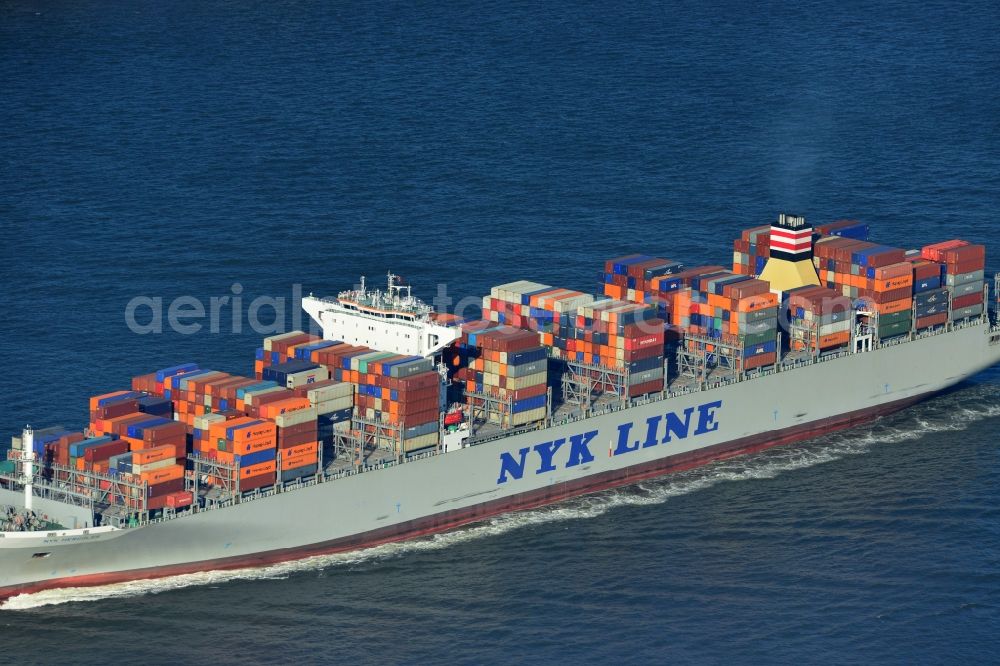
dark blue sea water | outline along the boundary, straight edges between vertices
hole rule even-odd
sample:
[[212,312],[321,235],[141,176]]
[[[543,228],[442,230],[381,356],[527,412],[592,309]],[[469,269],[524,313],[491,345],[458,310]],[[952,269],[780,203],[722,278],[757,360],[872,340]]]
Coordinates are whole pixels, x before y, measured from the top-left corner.
[[[520,278],[592,290],[603,258],[637,250],[693,262],[726,263],[737,232],[790,210],[818,222],[851,215],[871,223],[877,241],[908,247],[960,235],[987,243],[991,269],[1000,268],[1000,6],[995,3],[645,3],[39,2],[0,0],[0,430],[85,421],[87,396],[126,385],[130,376],[191,359],[227,371],[249,372],[260,335],[223,317],[218,333],[137,335],[125,324],[125,305],[136,296],[174,298],[240,295],[292,298],[293,285],[326,294],[393,269],[429,299],[443,283],[454,298],[483,295],[488,286]],[[13,663],[170,663],[323,662],[436,663],[667,662],[925,663],[990,661],[1000,647],[1000,372],[992,370],[941,398],[857,431],[485,523],[431,539],[273,569],[23,598],[0,612],[1,660]]]

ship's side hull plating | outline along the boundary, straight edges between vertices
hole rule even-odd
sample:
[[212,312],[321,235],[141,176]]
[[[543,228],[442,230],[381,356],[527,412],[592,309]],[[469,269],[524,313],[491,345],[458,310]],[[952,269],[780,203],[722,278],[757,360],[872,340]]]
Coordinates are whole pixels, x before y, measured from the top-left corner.
[[374,545],[455,527],[495,514],[535,506],[819,435],[896,411],[932,395],[1000,361],[1000,345],[989,345],[984,326],[973,327],[660,401],[491,442],[453,452],[131,530],[101,541],[16,546],[12,540],[0,539],[0,598],[46,588],[98,584],[206,570],[252,566]]

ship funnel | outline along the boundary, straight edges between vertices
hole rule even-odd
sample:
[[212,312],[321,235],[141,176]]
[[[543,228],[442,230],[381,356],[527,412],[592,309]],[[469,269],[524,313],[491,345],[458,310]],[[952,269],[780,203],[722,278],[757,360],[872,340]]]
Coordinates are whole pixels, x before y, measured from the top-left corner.
[[778,216],[777,222],[771,225],[770,236],[770,257],[759,278],[770,283],[772,292],[779,293],[800,287],[810,285],[818,286],[820,282],[812,261],[813,255],[813,227],[801,216],[783,213]]

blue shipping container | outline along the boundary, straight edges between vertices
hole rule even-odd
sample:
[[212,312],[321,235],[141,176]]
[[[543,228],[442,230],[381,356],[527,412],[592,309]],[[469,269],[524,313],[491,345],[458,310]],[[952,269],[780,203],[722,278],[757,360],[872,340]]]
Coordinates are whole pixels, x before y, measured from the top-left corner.
[[236,455],[235,458],[241,467],[248,467],[254,465],[276,460],[276,449],[271,448],[258,451],[243,455]]
[[273,381],[262,381],[257,383],[238,389],[236,394],[238,399],[243,399],[248,392],[253,392],[268,388],[278,387],[277,383]]
[[187,363],[159,370],[156,373],[156,378],[157,382],[163,382],[168,377],[184,372],[188,372],[199,369],[197,363]]
[[540,395],[514,402],[512,405],[512,413],[519,413],[545,407],[547,403],[547,395]]
[[160,417],[154,417],[154,418],[134,424],[128,426],[127,431],[127,436],[131,438],[142,439],[143,435],[145,429],[156,426],[172,422],[171,420]]

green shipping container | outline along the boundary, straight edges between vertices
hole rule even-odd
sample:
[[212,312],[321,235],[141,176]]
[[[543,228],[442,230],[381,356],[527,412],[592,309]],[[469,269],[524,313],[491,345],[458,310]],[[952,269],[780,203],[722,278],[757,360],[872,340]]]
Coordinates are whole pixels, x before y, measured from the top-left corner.
[[912,318],[912,310],[905,310],[897,313],[880,316],[879,321],[880,330],[883,327],[887,327],[895,325],[901,322],[910,322]]
[[764,333],[752,334],[740,336],[743,341],[745,347],[750,347],[770,342],[775,342],[777,335],[777,331],[765,331]]
[[888,325],[883,325],[880,323],[878,330],[879,339],[885,339],[908,333],[910,330],[911,322],[908,320],[903,322],[899,322],[895,324]]

